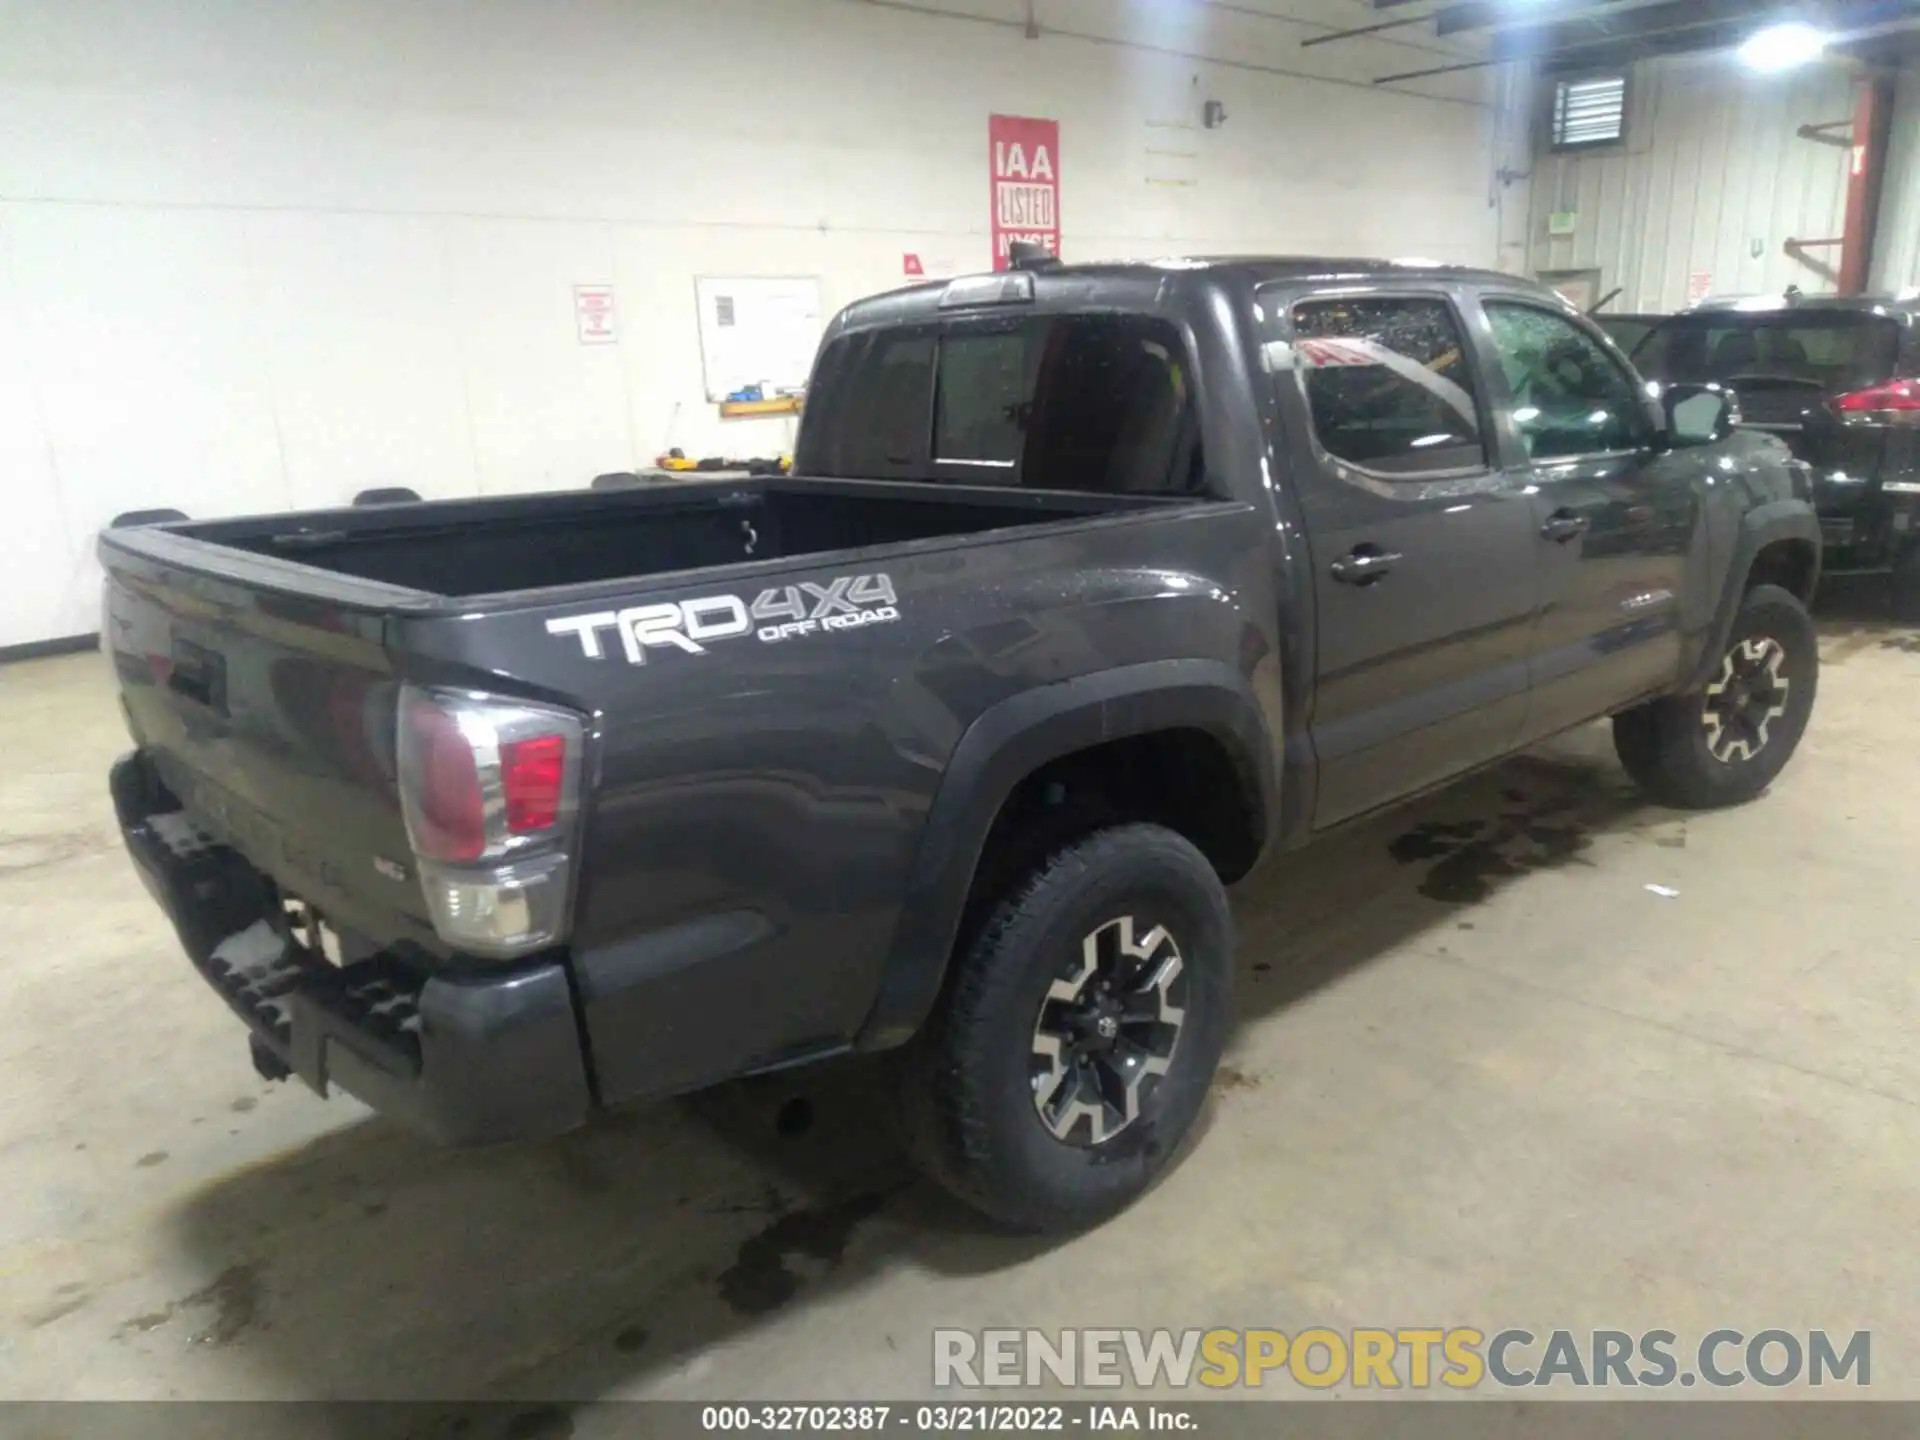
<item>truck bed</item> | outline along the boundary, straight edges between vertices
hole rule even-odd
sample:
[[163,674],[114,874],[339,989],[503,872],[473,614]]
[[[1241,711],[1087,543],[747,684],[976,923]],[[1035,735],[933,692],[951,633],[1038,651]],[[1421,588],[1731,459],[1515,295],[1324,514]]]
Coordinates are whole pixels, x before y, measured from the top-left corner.
[[170,525],[168,532],[236,550],[432,595],[462,597],[608,581],[966,534],[1167,503],[1155,498],[1030,492],[933,483],[783,479],[673,482],[646,489],[505,497]]

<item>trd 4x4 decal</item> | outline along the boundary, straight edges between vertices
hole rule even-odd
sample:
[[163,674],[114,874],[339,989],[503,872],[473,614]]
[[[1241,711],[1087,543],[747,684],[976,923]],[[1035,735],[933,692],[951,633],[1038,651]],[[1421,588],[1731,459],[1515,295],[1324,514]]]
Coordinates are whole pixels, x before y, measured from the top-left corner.
[[805,582],[762,590],[749,604],[736,594],[719,594],[678,602],[663,602],[547,620],[549,634],[576,636],[586,658],[605,658],[602,631],[613,630],[629,664],[644,664],[648,648],[669,648],[695,655],[706,654],[706,643],[754,634],[762,643],[778,643],[808,635],[892,622],[899,618],[895,590],[887,574],[839,576],[824,584]]

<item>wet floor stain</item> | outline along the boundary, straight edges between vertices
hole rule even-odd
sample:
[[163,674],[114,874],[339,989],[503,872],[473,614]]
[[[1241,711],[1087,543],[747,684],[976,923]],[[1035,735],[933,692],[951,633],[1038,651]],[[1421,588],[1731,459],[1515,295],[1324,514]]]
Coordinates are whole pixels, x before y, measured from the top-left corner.
[[804,1256],[831,1268],[839,1263],[857,1225],[879,1211],[887,1196],[871,1191],[820,1207],[788,1210],[741,1244],[734,1263],[717,1278],[720,1296],[735,1314],[753,1316],[765,1314],[784,1306],[798,1293],[802,1280],[788,1265],[789,1258]]
[[71,860],[102,853],[118,846],[117,838],[102,830],[87,830],[67,834],[22,836],[0,839],[0,873],[16,873],[53,867]]
[[1880,648],[1884,650],[1893,650],[1907,653],[1920,654],[1920,635],[1911,634],[1885,638],[1880,641]]
[[1655,843],[1662,848],[1677,849],[1685,849],[1687,845],[1687,834],[1683,831],[1675,835],[1657,837]]
[[136,1162],[137,1168],[152,1168],[165,1162],[170,1157],[168,1152],[163,1150],[150,1152],[141,1156]]
[[232,1102],[230,1108],[234,1113],[246,1113],[254,1110],[258,1102],[254,1097],[239,1097]]
[[1583,857],[1592,842],[1584,827],[1566,815],[1579,803],[1572,799],[1528,803],[1518,790],[1506,790],[1502,796],[1520,807],[1491,820],[1426,822],[1394,838],[1387,846],[1392,859],[1401,864],[1434,861],[1418,887],[1420,894],[1447,904],[1475,904],[1490,897],[1495,882],[1537,870],[1592,863]]
[[[1819,652],[1821,663],[1827,665],[1841,665],[1874,644],[1876,636],[1873,630],[1862,630],[1844,635],[1821,646]],[[1882,639],[1880,643],[1883,649],[1893,642]]]
[[68,1282],[57,1287],[52,1298],[40,1307],[28,1313],[22,1318],[29,1329],[41,1329],[83,1308],[92,1297],[84,1286],[76,1282]]
[[1239,1090],[1257,1089],[1261,1083],[1260,1077],[1248,1073],[1233,1065],[1223,1063],[1217,1068],[1212,1087],[1218,1094]]
[[208,1285],[158,1310],[133,1318],[120,1326],[115,1337],[149,1333],[165,1326],[183,1312],[212,1312],[207,1323],[188,1338],[191,1345],[224,1348],[252,1328],[259,1317],[261,1289],[255,1266],[243,1263],[228,1267]]
[[1393,860],[1403,864],[1425,859],[1444,858],[1456,852],[1462,844],[1473,840],[1484,827],[1486,822],[1476,820],[1463,822],[1427,822],[1395,838],[1387,847]]

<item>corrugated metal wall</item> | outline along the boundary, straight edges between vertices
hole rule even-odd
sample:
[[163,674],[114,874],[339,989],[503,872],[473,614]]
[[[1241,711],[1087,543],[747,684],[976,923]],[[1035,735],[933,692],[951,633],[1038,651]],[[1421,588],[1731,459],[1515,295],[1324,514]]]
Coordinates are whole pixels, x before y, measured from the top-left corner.
[[1907,70],[1898,78],[1880,211],[1870,275],[1871,288],[1890,292],[1920,284],[1920,71]]
[[[1623,146],[1572,155],[1551,154],[1544,132],[1537,147],[1529,213],[1530,268],[1534,273],[1598,269],[1601,293],[1624,286],[1609,310],[1665,313],[1685,307],[1699,276],[1714,295],[1779,292],[1791,283],[1812,294],[1834,289],[1831,277],[1784,253],[1785,240],[1839,237],[1843,223],[1848,151],[1796,137],[1798,126],[1848,120],[1853,102],[1846,72],[1835,64],[1764,79],[1741,70],[1725,54],[1642,63],[1629,76],[1627,137]],[[1571,236],[1549,236],[1549,215],[1572,211],[1576,218]],[[1838,245],[1811,252],[1828,266],[1838,266]]]

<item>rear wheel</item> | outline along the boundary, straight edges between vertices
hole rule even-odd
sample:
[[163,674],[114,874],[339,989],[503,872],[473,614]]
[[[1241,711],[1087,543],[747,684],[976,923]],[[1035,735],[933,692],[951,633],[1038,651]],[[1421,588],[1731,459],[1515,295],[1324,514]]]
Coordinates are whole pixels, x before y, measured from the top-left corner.
[[1232,924],[1224,891],[1208,860],[1185,838],[1158,825],[1128,824],[1100,830],[1065,846],[1017,879],[992,908],[960,958],[951,991],[907,1054],[912,1145],[925,1168],[960,1198],[1012,1227],[1030,1230],[1074,1229],[1105,1219],[1137,1197],[1169,1163],[1201,1107],[1225,1042],[1230,1006]]
[[1680,808],[1709,808],[1743,802],[1759,794],[1780,773],[1798,744],[1811,714],[1818,678],[1817,635],[1804,605],[1791,593],[1774,586],[1757,586],[1745,596],[1724,650],[1705,684],[1693,691],[1649,702],[1614,717],[1615,748],[1626,770],[1653,799]]

